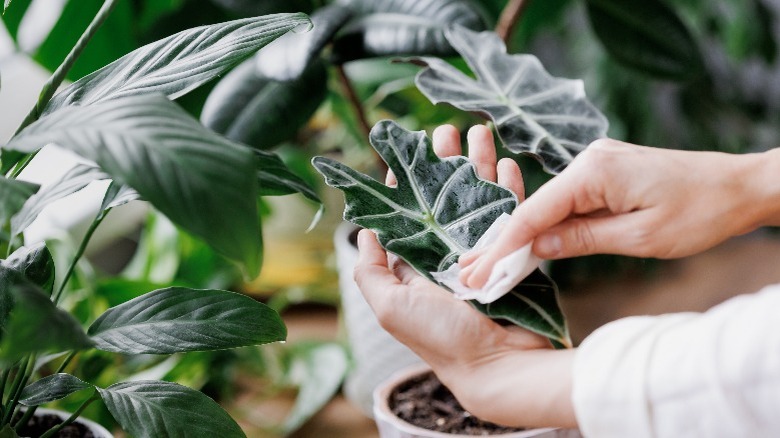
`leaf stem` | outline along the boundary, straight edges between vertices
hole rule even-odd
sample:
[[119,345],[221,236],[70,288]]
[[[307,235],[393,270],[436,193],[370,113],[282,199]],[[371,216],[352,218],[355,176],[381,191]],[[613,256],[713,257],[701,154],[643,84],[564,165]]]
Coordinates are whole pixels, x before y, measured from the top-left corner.
[[8,424],[12,419],[18,405],[18,402],[22,392],[33,371],[35,363],[36,357],[37,356],[33,355],[24,359],[14,380],[13,386],[9,394],[9,398],[6,404],[6,409],[2,424]]
[[504,42],[508,44],[513,32],[521,17],[531,0],[510,0],[506,5],[502,11],[495,29],[495,31]]
[[73,273],[78,262],[84,253],[87,246],[92,236],[100,224],[106,216],[107,211],[103,211],[101,210],[91,224],[82,240],[80,245],[70,264],[66,273],[57,291],[52,300],[55,305],[58,304],[64,290]]
[[58,425],[49,430],[39,438],[48,438],[53,436],[61,430],[61,429],[74,422],[88,406],[99,398],[99,397],[96,391],[92,396],[88,399],[67,419]]
[[[368,139],[370,135],[371,128],[365,113],[365,109],[344,69],[343,65],[335,65],[338,78],[347,99],[354,112],[364,141]],[[374,150],[376,166],[382,172],[387,170],[384,162]]]
[[[0,405],[2,402],[2,400],[4,396],[5,390],[6,385],[10,374],[10,369],[4,369],[2,375],[0,379]],[[2,412],[0,412],[0,417],[1,417],[5,414]]]

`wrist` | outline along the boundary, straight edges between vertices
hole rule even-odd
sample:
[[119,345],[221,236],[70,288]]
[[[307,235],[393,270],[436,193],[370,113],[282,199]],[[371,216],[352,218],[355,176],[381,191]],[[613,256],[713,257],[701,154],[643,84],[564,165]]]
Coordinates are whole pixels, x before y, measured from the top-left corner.
[[773,149],[766,152],[744,155],[749,161],[745,177],[748,185],[747,189],[749,204],[748,209],[753,221],[752,229],[762,226],[780,226],[780,149]]

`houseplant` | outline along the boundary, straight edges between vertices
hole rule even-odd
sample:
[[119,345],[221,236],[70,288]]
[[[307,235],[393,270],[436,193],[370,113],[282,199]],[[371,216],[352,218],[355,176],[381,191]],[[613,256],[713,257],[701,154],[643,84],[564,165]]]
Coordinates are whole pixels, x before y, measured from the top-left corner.
[[[443,272],[455,264],[459,256],[475,246],[476,242],[502,214],[512,213],[518,201],[511,191],[479,178],[473,165],[464,157],[437,158],[425,132],[410,132],[391,121],[381,121],[372,129],[370,139],[372,145],[395,175],[397,186],[388,187],[332,159],[318,156],[311,161],[329,185],[343,190],[346,200],[345,219],[375,231],[382,246],[402,259],[422,275],[445,287],[433,274]],[[410,60],[427,67],[417,75],[417,86],[434,102],[445,101],[465,110],[477,111],[491,118],[504,145],[512,152],[533,155],[550,174],[559,172],[592,141],[606,134],[607,119],[585,98],[582,81],[552,78],[532,55],[508,55],[504,45],[494,32],[477,33],[460,27],[450,27],[445,32],[447,39],[464,58],[476,77],[472,78],[438,58],[419,58]],[[564,318],[556,300],[557,288],[550,278],[537,269],[506,294],[491,302],[470,302],[479,310],[492,318],[507,321],[547,337],[558,347],[571,346]],[[378,419],[388,418],[380,403],[376,405]],[[538,435],[558,432],[538,431]]]
[[[57,92],[69,70],[119,2],[107,0],[44,88],[36,105],[13,136],[2,148],[2,245],[7,255],[0,265],[0,325],[3,329],[0,344],[2,428],[5,437],[21,430],[39,406],[77,393],[86,398],[75,413],[41,436],[52,436],[77,418],[86,407],[100,398],[122,428],[135,436],[244,436],[239,426],[213,400],[199,392],[168,381],[131,381],[100,388],[64,372],[78,352],[93,348],[123,354],[170,354],[189,351],[216,350],[285,340],[286,328],[276,312],[255,300],[230,291],[170,287],[158,289],[106,310],[86,331],[62,305],[77,263],[96,229],[113,208],[136,199],[144,199],[178,225],[242,267],[247,276],[257,275],[263,251],[256,202],[259,195],[303,191],[312,198],[317,196],[272,153],[259,152],[214,134],[170,101],[220,75],[274,39],[309,22],[304,14],[276,14],[191,29],[142,47]],[[111,180],[101,207],[65,272],[54,272],[54,258],[44,242],[20,247],[20,236],[45,206],[98,180]],[[95,163],[79,165],[45,189],[17,178],[41,147],[52,142]],[[30,2],[5,2],[5,8],[26,7]],[[55,373],[36,379],[42,367],[56,369]]]

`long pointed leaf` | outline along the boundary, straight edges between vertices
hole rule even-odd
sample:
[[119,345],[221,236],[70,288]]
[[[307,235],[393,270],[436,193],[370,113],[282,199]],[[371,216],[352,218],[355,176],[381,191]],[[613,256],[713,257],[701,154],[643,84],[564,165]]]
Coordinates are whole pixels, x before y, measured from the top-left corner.
[[317,194],[304,180],[290,171],[290,170],[278,156],[272,153],[261,151],[255,151],[258,161],[258,166],[257,175],[259,187],[259,194],[263,196],[277,196],[295,193],[300,193],[310,200],[318,203],[322,203]]
[[232,438],[237,437],[244,438],[245,434],[232,418],[213,400],[200,392],[174,383],[155,381],[137,381],[116,384],[104,389],[98,388],[99,393],[109,411],[125,431],[137,438],[156,438],[161,437],[184,438]]
[[128,354],[146,353],[159,354],[169,354],[177,352],[225,349],[281,341],[286,338],[286,329],[279,315],[272,309],[242,294],[219,290],[198,290],[174,287],[151,292],[108,310],[96,320],[88,330],[98,349]]
[[0,227],[2,227],[12,216],[16,214],[22,209],[25,202],[37,192],[40,187],[36,184],[7,178],[0,176]]
[[127,97],[89,106],[63,109],[32,124],[15,137],[6,147],[10,149],[31,152],[50,142],[54,142],[95,162],[118,183],[127,184],[173,221],[188,231],[202,238],[219,252],[234,260],[242,262],[250,275],[256,274],[259,266],[261,247],[256,201],[257,189],[254,158],[250,149],[231,142],[206,129],[176,105],[160,95]]
[[469,77],[441,59],[433,58],[413,58],[412,62],[426,66],[416,77],[417,87],[434,103],[445,102],[463,110],[476,112],[488,116],[494,121],[501,141],[512,152],[529,154],[541,161],[546,171],[558,173],[593,140],[606,135],[608,120],[586,99],[582,81],[554,78],[546,72],[537,58],[531,55],[508,55],[504,44],[494,32],[476,33],[460,26],[447,29],[447,38],[468,63],[476,78]]
[[25,387],[22,392],[19,402],[26,406],[37,406],[64,398],[76,392],[93,387],[92,385],[83,381],[72,375],[63,373],[59,373],[44,377]]
[[278,14],[239,20],[187,30],[136,50],[103,68],[77,81],[56,95],[44,109],[44,115],[67,105],[87,105],[111,99],[141,94],[162,93],[173,99],[182,95],[218,76],[250,56],[259,49],[280,36],[297,27],[310,23],[305,14]]
[[[325,177],[327,183],[343,191],[346,199],[345,219],[375,231],[381,244],[388,250],[398,255],[420,273],[431,279],[430,273],[444,270],[457,261],[459,256],[473,247],[479,238],[502,213],[510,213],[518,204],[515,195],[508,190],[478,177],[474,167],[465,157],[438,158],[424,132],[409,132],[390,121],[381,121],[372,129],[370,137],[371,143],[393,172],[398,182],[397,187],[388,187],[342,164],[323,157],[314,157],[313,164]],[[550,279],[540,273],[522,282],[497,305],[486,307],[476,306],[491,317],[507,319],[529,329],[564,343],[568,337],[562,315],[557,305],[554,285]]]

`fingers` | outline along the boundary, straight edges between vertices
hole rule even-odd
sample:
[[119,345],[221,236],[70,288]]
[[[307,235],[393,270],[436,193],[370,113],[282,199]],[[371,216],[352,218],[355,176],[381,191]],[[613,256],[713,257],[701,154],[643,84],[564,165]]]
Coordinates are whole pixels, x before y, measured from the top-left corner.
[[359,257],[354,272],[355,280],[369,304],[378,300],[387,286],[394,285],[399,285],[402,283],[388,267],[388,261],[386,252],[377,241],[376,236],[372,231],[363,229],[358,235]]
[[460,132],[452,125],[441,125],[434,130],[432,136],[432,141],[434,150],[437,156],[442,157],[456,156],[461,154]]
[[521,203],[524,198],[524,184],[519,166],[513,159],[505,158],[498,162],[497,169],[497,180],[498,184],[509,189],[510,190],[515,193]]
[[496,180],[496,151],[492,133],[490,129],[483,125],[476,125],[468,130],[467,138],[469,149],[469,158],[476,168],[478,175],[484,179],[495,182]]

